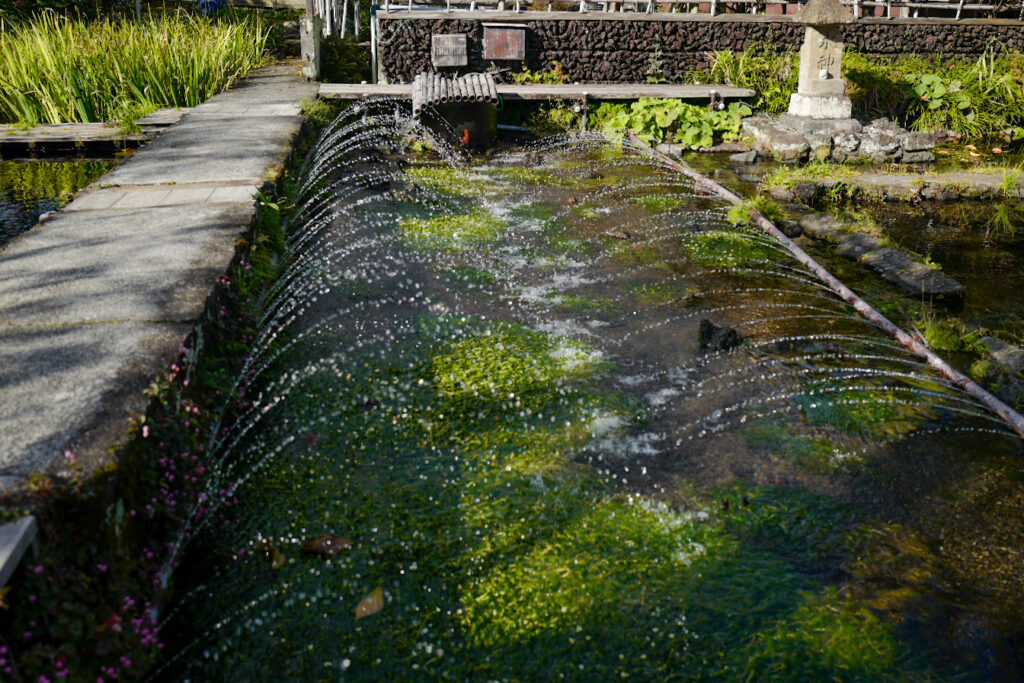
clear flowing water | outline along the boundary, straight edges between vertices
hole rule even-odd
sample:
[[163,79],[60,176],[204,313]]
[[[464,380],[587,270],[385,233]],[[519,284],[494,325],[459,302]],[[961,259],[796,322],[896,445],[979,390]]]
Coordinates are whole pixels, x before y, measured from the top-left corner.
[[212,482],[173,553],[177,594],[161,620],[171,651],[155,678],[171,680],[578,680],[772,677],[866,679],[1012,675],[1022,627],[1024,503],[1019,439],[996,418],[867,324],[768,239],[727,221],[727,208],[636,151],[591,138],[563,140],[473,160],[418,161],[400,153],[417,128],[382,104],[341,117],[310,156],[296,216],[289,223],[290,266],[265,302],[262,327],[231,397],[233,422],[218,427],[207,448]]
[[112,163],[101,161],[0,161],[0,250],[18,235],[35,225],[41,214],[61,208],[80,189],[101,176],[112,167]]

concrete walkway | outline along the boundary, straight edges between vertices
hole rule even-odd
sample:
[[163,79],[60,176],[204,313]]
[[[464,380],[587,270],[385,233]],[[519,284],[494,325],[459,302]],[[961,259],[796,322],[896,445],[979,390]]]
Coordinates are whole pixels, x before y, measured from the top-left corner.
[[72,450],[88,470],[110,462],[114,448],[123,440],[131,417],[143,414],[148,401],[142,392],[177,351],[201,313],[218,275],[225,272],[234,254],[234,240],[248,228],[255,213],[253,196],[275,168],[284,163],[301,122],[299,104],[316,96],[317,85],[301,81],[297,64],[262,68],[233,89],[188,112],[181,121],[78,196],[72,203],[18,238],[0,254],[0,486],[16,486],[33,472],[59,467],[65,450]]

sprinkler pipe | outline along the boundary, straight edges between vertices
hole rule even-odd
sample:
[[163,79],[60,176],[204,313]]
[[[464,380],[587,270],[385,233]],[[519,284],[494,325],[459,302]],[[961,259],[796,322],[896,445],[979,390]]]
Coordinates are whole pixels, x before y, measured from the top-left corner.
[[[751,220],[783,246],[803,265],[808,268],[837,295],[852,306],[871,323],[894,338],[902,345],[944,376],[954,385],[981,402],[1005,421],[1020,435],[1024,438],[1024,417],[1019,413],[940,357],[930,347],[895,324],[855,293],[823,267],[758,211],[752,208],[748,210]],[[743,205],[741,198],[723,186],[699,173],[688,166],[674,160],[652,148],[630,131],[629,138],[642,151],[669,167],[691,178],[698,189],[716,194],[734,205]]]

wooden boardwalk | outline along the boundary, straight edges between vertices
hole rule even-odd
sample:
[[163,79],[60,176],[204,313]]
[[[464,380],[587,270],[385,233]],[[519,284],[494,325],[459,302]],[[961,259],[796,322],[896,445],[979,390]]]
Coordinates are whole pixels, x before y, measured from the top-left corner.
[[[617,83],[577,83],[573,84],[497,84],[497,93],[506,100],[634,100],[642,97],[667,98],[695,101],[710,101],[713,93],[726,100],[753,97],[753,90],[725,85],[624,84]],[[411,84],[341,84],[325,83],[320,86],[320,98],[357,99],[368,97],[383,97],[412,98],[412,88]]]
[[48,124],[25,129],[10,125],[0,125],[0,159],[44,154],[79,153],[87,152],[98,153],[112,153],[126,148],[135,147],[153,138],[155,134],[180,120],[187,110],[175,109],[163,109],[137,121],[143,132],[127,133],[112,125],[101,123]]

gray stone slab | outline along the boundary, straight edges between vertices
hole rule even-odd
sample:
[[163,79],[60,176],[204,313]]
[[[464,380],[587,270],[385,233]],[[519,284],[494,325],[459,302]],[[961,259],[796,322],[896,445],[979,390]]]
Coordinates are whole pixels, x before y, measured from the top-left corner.
[[5,586],[27,550],[37,535],[38,526],[34,516],[29,515],[17,520],[0,526],[0,587]]
[[163,366],[164,361],[172,359],[194,324],[123,321],[99,321],[90,323],[21,328],[0,326],[0,386],[4,407],[0,422],[0,472],[7,477],[25,478],[35,471],[57,472],[63,464],[62,454],[68,449],[75,453],[81,465],[90,469],[109,462],[109,448],[123,441],[132,416],[143,414],[149,401],[143,392]]
[[900,250],[884,247],[865,254],[861,260],[878,273],[884,279],[900,287],[912,295],[945,300],[961,299],[966,291],[963,285],[947,275],[916,261],[911,255]]
[[318,84],[297,80],[298,65],[266,67],[257,71],[254,78],[241,82],[230,92],[220,94],[185,114],[177,125],[171,127],[143,149],[148,153],[135,155],[104,178],[105,183],[121,185],[156,185],[172,182],[245,182],[257,186],[265,180],[268,169],[281,163],[301,122],[296,115],[300,101],[316,98]]
[[1019,373],[1024,372],[1024,350],[1018,347],[1007,343],[995,337],[988,336],[981,338],[980,342],[988,349],[993,360],[1002,365],[1014,373]]
[[64,450],[72,450],[87,471],[109,463],[114,448],[124,439],[131,417],[143,414],[149,401],[143,392],[193,329],[220,274],[226,271],[235,253],[235,239],[247,229],[255,213],[253,195],[271,169],[284,163],[301,120],[297,115],[299,102],[315,95],[316,86],[299,80],[297,65],[267,68],[196,109],[71,203],[13,241],[0,255],[0,484],[9,485],[37,471],[60,471]]
[[[245,231],[253,211],[251,199],[248,204],[201,205],[124,210],[112,209],[56,215],[51,220],[24,235],[0,261],[0,333],[8,326],[23,327],[128,320],[190,320],[196,317],[218,274],[223,273],[234,253],[234,239]],[[9,351],[0,338],[0,359]]]

